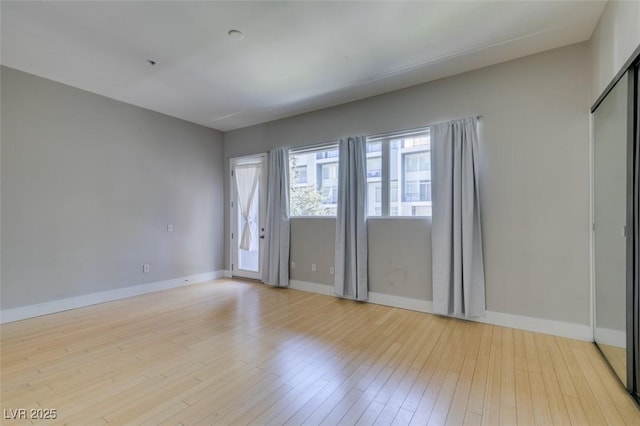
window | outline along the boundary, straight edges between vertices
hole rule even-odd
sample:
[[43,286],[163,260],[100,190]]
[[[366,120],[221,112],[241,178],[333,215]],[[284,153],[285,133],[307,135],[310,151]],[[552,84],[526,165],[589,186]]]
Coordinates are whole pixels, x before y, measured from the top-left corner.
[[391,181],[390,195],[391,203],[397,203],[398,199],[398,184],[397,180],[393,180],[395,181]]
[[366,150],[367,152],[366,168],[367,182],[367,216],[380,216],[382,213],[382,185],[381,181],[382,175],[382,142],[368,142]]
[[381,167],[381,159],[380,155],[375,157],[371,157],[367,158],[367,178],[381,177],[382,170]]
[[339,154],[339,151],[337,146],[335,147],[319,151],[316,152],[316,159],[320,160],[325,159],[333,158],[337,159]]
[[320,180],[327,182],[337,180],[338,172],[338,162],[331,162],[329,163],[324,163],[318,164]]
[[333,204],[333,205],[337,204],[338,193],[337,186],[324,186],[321,188],[322,196],[322,202],[326,205]]
[[404,186],[405,192],[403,195],[403,201],[407,202],[416,201],[431,201],[431,182],[426,180],[420,180],[419,182],[415,181],[406,181]]
[[419,199],[420,192],[418,182],[414,181],[405,181],[404,187],[403,202],[421,201]]
[[307,182],[307,166],[305,165],[303,166],[298,166],[294,168],[294,182],[297,184],[306,184]]
[[289,151],[290,185],[290,216],[335,216],[337,210],[338,166],[338,145],[331,145],[320,148],[293,150]]
[[428,128],[408,134],[397,134],[368,140],[367,145],[368,216],[431,216],[431,167],[430,134]]
[[412,211],[412,216],[431,216],[431,206],[413,206],[411,207]]
[[430,152],[426,151],[421,151],[417,152],[413,152],[402,154],[404,158],[404,166],[406,172],[415,172],[430,171]]
[[382,190],[381,183],[378,178],[378,181],[368,179],[369,181],[367,184],[367,216],[380,216],[382,211]]

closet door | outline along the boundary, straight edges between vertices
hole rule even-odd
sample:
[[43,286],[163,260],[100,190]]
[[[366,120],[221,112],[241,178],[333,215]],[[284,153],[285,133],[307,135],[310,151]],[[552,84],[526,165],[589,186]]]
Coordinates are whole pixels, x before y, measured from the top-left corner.
[[596,342],[604,355],[623,383],[627,386],[627,366],[628,362],[627,345],[627,238],[631,237],[628,232],[627,219],[628,169],[627,171],[628,149],[627,125],[628,121],[628,79],[625,74],[593,113],[594,137],[594,266],[595,288],[595,316],[594,335]]
[[630,81],[630,98],[635,98],[630,105],[630,132],[634,135],[629,152],[633,156],[630,166],[632,173],[632,189],[630,195],[631,200],[630,217],[631,227],[633,231],[633,240],[628,248],[628,279],[629,287],[627,295],[631,321],[628,340],[630,348],[634,351],[628,358],[632,364],[633,368],[629,368],[629,376],[634,383],[628,383],[627,387],[632,393],[638,403],[640,402],[640,281],[640,62],[636,64],[630,72],[635,73]]

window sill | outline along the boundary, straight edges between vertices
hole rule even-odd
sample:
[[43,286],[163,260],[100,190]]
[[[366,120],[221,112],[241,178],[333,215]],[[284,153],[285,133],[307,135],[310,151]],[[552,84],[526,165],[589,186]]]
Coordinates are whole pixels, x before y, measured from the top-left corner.
[[367,219],[379,220],[382,219],[412,219],[416,220],[420,219],[424,220],[426,219],[431,220],[432,216],[368,216]]

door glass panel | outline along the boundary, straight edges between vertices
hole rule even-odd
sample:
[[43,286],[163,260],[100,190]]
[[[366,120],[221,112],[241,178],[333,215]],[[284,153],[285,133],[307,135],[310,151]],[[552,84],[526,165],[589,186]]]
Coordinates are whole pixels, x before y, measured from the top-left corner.
[[232,227],[231,239],[232,243],[232,276],[255,279],[261,279],[261,260],[264,249],[264,230],[266,171],[265,158],[263,154],[255,157],[244,157],[231,160],[231,166],[233,171],[232,188],[233,201],[231,209]]
[[625,75],[602,102],[594,113],[594,224],[595,320],[594,336],[597,344],[621,380],[626,384],[626,327],[627,323],[626,310],[626,240],[627,160],[627,76]]
[[249,165],[236,168],[236,172],[238,188],[238,203],[237,234],[240,238],[238,248],[238,268],[242,270],[254,272],[259,272],[260,249],[259,238],[259,223],[260,177],[260,165]]

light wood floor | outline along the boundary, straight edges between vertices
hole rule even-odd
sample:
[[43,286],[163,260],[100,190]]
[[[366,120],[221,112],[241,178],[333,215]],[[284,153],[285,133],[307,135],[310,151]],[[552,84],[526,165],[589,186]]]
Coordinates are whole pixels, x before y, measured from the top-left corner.
[[[331,297],[237,281],[220,280],[3,325],[1,329],[2,409],[35,408],[57,409],[58,421],[71,424],[274,424],[299,424],[536,425],[640,425],[640,413],[593,344],[370,304],[355,303]],[[4,420],[5,424],[22,424],[18,421]]]
[[627,353],[626,349],[613,346],[607,345],[600,343],[599,346],[601,351],[608,361],[611,366],[623,383],[626,383],[627,377],[626,359]]

